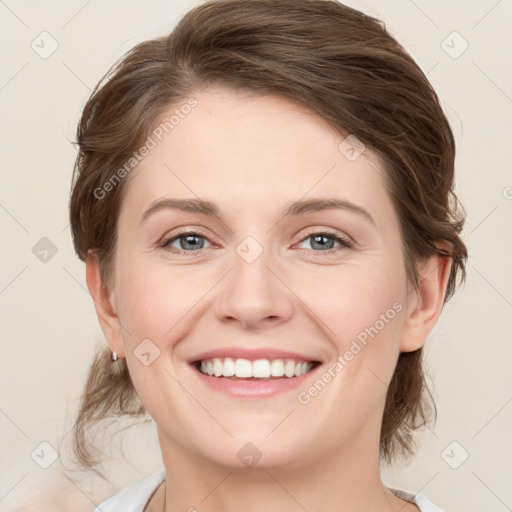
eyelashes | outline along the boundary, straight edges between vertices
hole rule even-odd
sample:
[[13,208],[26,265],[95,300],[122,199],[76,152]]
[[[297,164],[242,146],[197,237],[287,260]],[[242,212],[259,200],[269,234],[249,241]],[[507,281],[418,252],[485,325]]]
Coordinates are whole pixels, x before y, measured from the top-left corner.
[[[193,257],[203,255],[206,249],[200,244],[194,244],[193,239],[204,239],[209,241],[207,236],[199,231],[184,231],[164,240],[160,245],[166,250],[172,253],[184,255],[189,257]],[[324,242],[327,239],[331,239],[335,242],[339,243],[340,247],[324,250],[312,248],[313,249],[301,249],[303,250],[310,251],[315,254],[326,255],[330,255],[336,253],[341,250],[345,250],[353,248],[354,242],[349,238],[327,230],[314,230],[307,233],[298,243],[300,244],[309,239],[313,240],[312,245]],[[173,243],[183,239],[185,240],[184,245],[192,243],[192,250],[187,250],[181,248],[171,246]],[[199,246],[199,249],[193,249]]]
[[[315,253],[330,254],[338,251],[338,249],[348,249],[353,248],[354,244],[350,238],[346,237],[330,231],[321,231],[319,232],[314,230],[309,232],[303,237],[299,243],[301,243],[308,239],[312,238],[316,239],[320,238],[321,239],[329,238],[339,243],[341,247],[330,249],[326,251],[321,251],[317,249],[312,249]],[[315,243],[318,243],[318,240],[315,240]]]

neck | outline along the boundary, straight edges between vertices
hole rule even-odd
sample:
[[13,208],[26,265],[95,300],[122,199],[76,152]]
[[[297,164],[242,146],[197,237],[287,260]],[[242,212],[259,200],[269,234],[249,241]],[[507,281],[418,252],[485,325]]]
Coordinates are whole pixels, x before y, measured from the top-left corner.
[[237,512],[242,509],[246,512],[258,512],[262,510],[292,512],[302,509],[311,512],[330,510],[345,512],[357,510],[370,510],[382,512],[419,512],[417,507],[393,495],[382,483],[378,456],[372,444],[362,446],[355,441],[350,448],[339,452],[328,451],[311,458],[304,464],[263,464],[264,457],[253,468],[243,468],[216,464],[209,459],[199,458],[179,445],[166,443],[159,434],[167,480],[155,493],[147,512]]

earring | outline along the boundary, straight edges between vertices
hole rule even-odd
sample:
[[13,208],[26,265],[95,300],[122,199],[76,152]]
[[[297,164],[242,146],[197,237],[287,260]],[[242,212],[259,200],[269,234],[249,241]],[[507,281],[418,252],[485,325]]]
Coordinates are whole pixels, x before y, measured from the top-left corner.
[[111,355],[111,360],[114,362],[118,360],[118,357],[116,352],[114,350]]

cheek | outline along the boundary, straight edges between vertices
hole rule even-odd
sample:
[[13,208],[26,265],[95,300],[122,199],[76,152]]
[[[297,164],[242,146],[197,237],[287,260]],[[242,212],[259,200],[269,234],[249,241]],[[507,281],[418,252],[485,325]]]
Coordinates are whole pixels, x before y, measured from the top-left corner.
[[133,351],[143,339],[150,339],[162,351],[170,349],[189,332],[193,330],[198,313],[204,314],[204,308],[208,301],[208,293],[225,271],[205,267],[201,269],[190,266],[173,266],[165,261],[155,262],[143,257],[131,264],[126,261],[119,273],[118,292],[121,318],[128,332],[124,332],[125,342]]
[[387,326],[398,322],[392,322],[396,316],[397,310],[402,309],[401,302],[405,288],[404,277],[379,266],[361,265],[339,266],[329,271],[322,280],[316,279],[309,280],[309,284],[303,284],[301,295],[306,303],[322,322],[326,331],[344,341],[354,338],[366,328],[376,324],[381,328],[381,315]]
[[153,272],[138,272],[133,272],[133,276],[127,279],[119,286],[120,296],[120,309],[128,329],[132,335],[158,339],[171,328],[177,317],[183,316],[184,299],[183,294],[184,290],[179,280],[171,280]]
[[315,287],[306,302],[322,321],[318,323],[337,351],[339,365],[336,372],[340,377],[332,390],[340,387],[353,389],[354,399],[362,398],[361,393],[371,395],[378,399],[384,393],[393,373],[398,356],[405,309],[403,302],[405,286],[405,273],[395,268],[386,268],[374,260],[372,265],[339,268],[337,272],[332,273],[328,287]]

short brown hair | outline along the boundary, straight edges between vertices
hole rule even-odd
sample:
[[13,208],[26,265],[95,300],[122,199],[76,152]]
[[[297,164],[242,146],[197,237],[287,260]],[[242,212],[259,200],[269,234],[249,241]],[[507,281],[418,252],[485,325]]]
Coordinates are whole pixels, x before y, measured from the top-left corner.
[[[465,280],[466,247],[459,236],[465,220],[465,213],[454,192],[454,138],[437,96],[425,75],[411,57],[389,33],[381,21],[332,0],[212,0],[189,11],[169,35],[138,44],[112,68],[94,90],[84,109],[77,133],[79,151],[76,161],[70,205],[70,219],[75,250],[83,262],[89,250],[97,251],[104,285],[109,286],[115,249],[118,213],[129,179],[124,179],[101,201],[94,194],[144,141],[159,116],[194,93],[212,84],[259,94],[278,94],[314,111],[341,134],[352,134],[381,157],[385,168],[385,182],[400,221],[405,265],[410,282],[418,286],[417,262],[436,253],[453,259],[444,302],[454,294],[458,274]],[[96,354],[90,370],[74,431],[74,452],[83,468],[92,468],[96,463],[89,450],[86,433],[90,425],[110,415],[143,415],[145,410],[134,389],[125,360],[112,364],[108,347]],[[426,386],[422,365],[422,353],[422,349],[401,354],[388,390],[381,432],[380,447],[383,458],[389,462],[395,455],[413,453],[413,431],[428,421],[432,411],[425,399]],[[449,250],[440,248],[438,241],[448,242]]]

